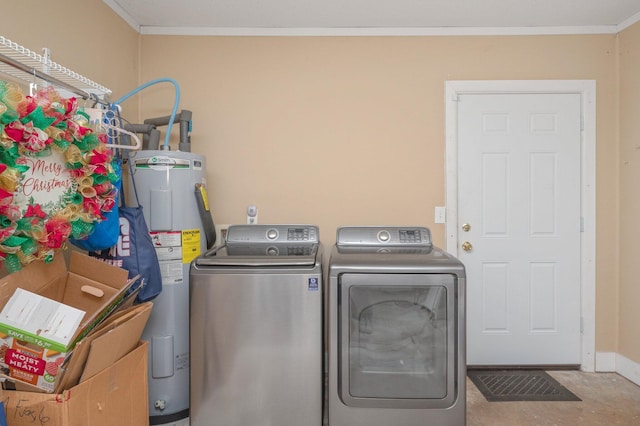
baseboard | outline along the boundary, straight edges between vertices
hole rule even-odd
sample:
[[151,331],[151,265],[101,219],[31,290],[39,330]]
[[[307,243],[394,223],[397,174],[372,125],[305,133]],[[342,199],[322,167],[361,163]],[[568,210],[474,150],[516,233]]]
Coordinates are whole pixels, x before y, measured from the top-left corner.
[[617,353],[616,358],[616,372],[631,381],[640,386],[640,363],[635,362]]
[[640,364],[614,352],[598,352],[596,355],[596,372],[615,372],[640,386]]
[[613,352],[597,352],[595,359],[595,372],[616,372],[616,358],[617,354]]

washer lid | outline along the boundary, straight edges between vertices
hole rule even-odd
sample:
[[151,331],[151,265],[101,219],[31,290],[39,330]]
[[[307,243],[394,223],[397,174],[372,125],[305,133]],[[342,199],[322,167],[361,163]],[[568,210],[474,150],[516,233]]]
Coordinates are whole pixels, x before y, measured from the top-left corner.
[[318,227],[314,225],[265,224],[253,225],[232,225],[227,228],[226,241],[228,245],[266,243],[276,244],[285,243],[294,244],[315,243],[319,243],[319,234]]
[[196,265],[201,266],[231,266],[258,267],[262,266],[266,267],[283,266],[315,266],[319,243],[276,243],[272,244],[256,243],[227,243],[226,245],[214,248],[195,260]]
[[225,245],[214,248],[195,260],[196,265],[201,266],[314,266],[318,252],[319,240],[318,226],[312,225],[274,224],[254,224],[252,225],[232,225],[228,228],[225,240]]

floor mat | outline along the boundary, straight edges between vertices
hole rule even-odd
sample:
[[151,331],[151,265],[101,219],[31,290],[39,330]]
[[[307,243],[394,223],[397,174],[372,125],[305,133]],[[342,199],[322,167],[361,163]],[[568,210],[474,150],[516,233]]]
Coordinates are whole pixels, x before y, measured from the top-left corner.
[[467,375],[488,401],[496,402],[505,401],[582,401],[578,397],[558,382],[543,370],[498,370],[478,369],[476,370],[468,370]]

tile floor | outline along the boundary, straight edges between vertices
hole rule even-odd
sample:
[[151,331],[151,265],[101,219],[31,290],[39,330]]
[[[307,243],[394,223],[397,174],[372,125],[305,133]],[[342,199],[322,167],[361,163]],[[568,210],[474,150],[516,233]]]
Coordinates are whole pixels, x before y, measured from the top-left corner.
[[582,402],[488,402],[471,381],[467,378],[467,426],[600,426],[621,425],[625,426],[640,425],[640,386],[615,373],[588,373],[577,371],[548,371],[552,376],[580,398]]
[[[467,378],[467,426],[636,426],[640,426],[640,386],[615,373],[586,373],[579,371],[548,371],[548,373],[583,400],[578,402],[488,402],[471,381]],[[325,411],[324,426],[328,424]]]

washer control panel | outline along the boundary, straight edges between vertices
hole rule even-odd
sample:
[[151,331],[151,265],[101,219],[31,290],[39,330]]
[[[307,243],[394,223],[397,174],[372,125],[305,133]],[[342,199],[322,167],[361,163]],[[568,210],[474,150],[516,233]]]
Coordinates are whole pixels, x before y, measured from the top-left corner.
[[342,227],[337,230],[336,242],[338,246],[397,246],[428,247],[432,246],[432,242],[430,230],[425,227],[390,227],[368,226],[362,226],[360,227]]
[[228,227],[226,239],[227,244],[248,243],[319,243],[319,234],[318,227],[314,225],[281,225],[255,224],[253,225],[232,225]]

